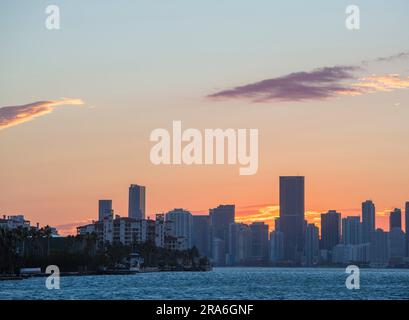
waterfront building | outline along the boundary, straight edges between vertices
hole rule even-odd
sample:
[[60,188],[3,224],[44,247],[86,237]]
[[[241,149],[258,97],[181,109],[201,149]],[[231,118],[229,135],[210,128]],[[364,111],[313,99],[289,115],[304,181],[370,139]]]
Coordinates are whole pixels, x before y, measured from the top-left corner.
[[103,221],[105,217],[113,215],[112,202],[112,200],[99,200],[98,207],[98,213],[99,211],[98,219],[99,221]]
[[210,244],[210,217],[207,215],[193,215],[193,229],[192,242],[194,247],[196,247],[199,252],[202,256],[210,257],[210,249],[211,251]]
[[231,223],[229,227],[229,243],[228,264],[231,265],[244,264],[250,259],[251,255],[252,243],[251,230],[249,226],[245,224],[241,223]]
[[[223,240],[225,246],[224,250],[225,254],[228,254],[229,248],[229,228],[230,224],[235,222],[235,205],[220,205],[215,208],[209,209],[210,222],[211,230],[211,243],[215,239]],[[211,247],[213,250],[213,243]],[[213,255],[213,251],[211,254]]]
[[192,214],[188,211],[180,208],[177,208],[168,212],[165,217],[165,221],[169,222],[170,234],[175,237],[184,237],[186,240],[186,248],[192,248],[193,244],[193,236],[192,232],[193,228],[193,218]]
[[389,220],[390,230],[397,228],[402,229],[402,222],[401,213],[401,209],[395,208],[390,214]]
[[250,224],[251,236],[251,260],[254,262],[267,262],[269,257],[269,252],[268,229],[268,225],[263,222],[254,222]]
[[321,249],[327,250],[331,251],[334,247],[340,243],[341,235],[341,225],[340,221],[342,215],[334,210],[331,210],[326,213],[321,215]]
[[371,235],[375,230],[375,207],[374,203],[370,200],[368,200],[362,203],[362,242],[365,243],[369,243],[371,240]]
[[362,227],[359,216],[349,216],[347,217],[342,219],[342,243],[346,245],[354,245],[362,243]]
[[308,224],[306,228],[305,245],[305,257],[304,262],[306,266],[313,266],[319,263],[319,231],[318,227],[313,224]]
[[281,176],[279,181],[280,183],[279,190],[280,188],[280,221],[279,219],[280,230],[284,236],[284,259],[296,263],[300,262],[304,249],[304,240],[305,236],[304,231],[304,214],[305,210],[304,197],[304,176]]
[[145,219],[146,213],[146,190],[145,186],[141,186],[136,184],[132,184],[129,188],[129,196],[128,213],[128,217],[131,218],[140,220]]
[[389,231],[389,238],[390,254],[390,258],[395,260],[396,261],[405,257],[406,253],[406,237],[404,233],[400,228],[396,227]]
[[406,256],[409,257],[409,202],[408,200],[405,204],[405,225],[406,243]]
[[390,254],[389,249],[389,240],[388,233],[383,231],[382,229],[378,229],[371,234],[370,251],[370,265],[374,267],[386,267],[389,263]]

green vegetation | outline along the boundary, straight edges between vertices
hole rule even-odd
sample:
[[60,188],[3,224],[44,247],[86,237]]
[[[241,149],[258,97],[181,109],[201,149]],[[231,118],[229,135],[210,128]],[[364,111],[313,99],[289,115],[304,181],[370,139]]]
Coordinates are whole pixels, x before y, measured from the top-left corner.
[[138,253],[144,260],[142,267],[156,268],[160,270],[204,270],[209,267],[208,258],[200,257],[196,248],[183,251],[174,251],[157,247],[151,243],[135,244],[128,246],[118,243],[99,245],[95,233],[83,236],[51,237],[51,231],[49,226],[38,230],[13,229],[15,230],[0,229],[0,274],[18,274],[21,268],[40,267],[44,271],[48,265],[57,265],[61,272],[94,272],[105,270],[129,269],[129,257],[131,253]]

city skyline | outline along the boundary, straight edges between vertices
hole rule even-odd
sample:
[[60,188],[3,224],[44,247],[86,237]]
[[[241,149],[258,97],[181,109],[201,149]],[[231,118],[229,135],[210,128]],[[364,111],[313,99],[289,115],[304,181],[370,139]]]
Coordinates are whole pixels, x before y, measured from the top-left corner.
[[[127,202],[125,206],[127,209],[126,213],[116,210],[116,202],[112,199],[98,199],[95,211],[98,212],[98,220],[94,215],[90,215],[89,219],[73,223],[62,225],[55,225],[61,235],[75,235],[77,231],[77,227],[83,225],[99,220],[105,215],[113,214],[123,217],[131,217],[129,206],[131,198],[131,192],[136,188],[143,190],[143,195],[138,195],[143,203],[144,208],[149,205],[149,191],[146,196],[146,186],[131,183],[128,189]],[[258,213],[250,214],[248,213],[256,209],[250,207],[238,208],[232,203],[235,207],[235,222],[249,224],[255,222],[265,222],[269,227],[269,232],[274,231],[275,227],[276,219],[280,217],[280,206],[266,206],[260,209]],[[339,212],[342,219],[346,217],[358,217],[364,221],[365,204],[368,202],[376,207],[376,201],[372,202],[372,199],[362,200],[360,208],[347,210],[331,209],[327,208],[320,212],[313,212],[308,210],[304,210],[305,218],[308,223],[316,225],[321,231],[321,218],[322,214],[333,210]],[[400,221],[402,229],[405,229],[406,222],[405,209],[409,206],[408,201],[404,201],[402,205],[381,211],[375,211],[375,227],[388,231],[390,223],[391,215],[396,209],[401,210]],[[194,216],[199,216],[208,215],[212,207],[202,210],[196,211],[181,205],[170,208],[166,208],[160,211],[147,214],[144,213],[140,216],[136,216],[137,219],[141,218],[145,219],[154,219],[157,214],[167,212],[179,208],[189,211]],[[1,216],[5,215],[8,216],[21,214],[30,217],[23,212],[0,212]],[[302,178],[304,182],[305,176],[293,176],[289,178]],[[45,225],[50,223],[46,222],[41,224]],[[29,219],[32,221],[38,221],[34,219]],[[280,179],[286,177],[280,176]]]
[[[79,236],[94,233],[100,246],[110,243],[120,242],[126,245],[149,242],[157,246],[175,250],[185,250],[195,247],[201,255],[208,257],[215,266],[250,265],[307,266],[311,267],[321,265],[346,264],[351,262],[378,267],[406,265],[409,254],[409,231],[406,226],[402,227],[402,210],[396,207],[389,215],[389,232],[380,228],[375,224],[375,204],[370,200],[362,201],[361,216],[353,216],[341,217],[341,213],[333,209],[321,214],[321,226],[305,220],[305,176],[280,176],[280,216],[274,219],[275,227],[272,232],[264,221],[255,221],[248,225],[236,220],[235,204],[220,204],[216,207],[208,209],[208,215],[194,215],[184,208],[176,208],[167,212],[156,213],[154,220],[137,217],[131,210],[126,218],[116,215],[112,209],[108,215],[99,215],[99,220],[76,228]],[[134,201],[135,187],[144,191],[136,197],[139,203],[146,203],[146,187],[132,184],[129,189],[129,202]],[[409,219],[409,200],[405,203],[404,220]],[[105,211],[107,200],[101,200],[99,204],[99,213]],[[107,202],[110,209],[111,202]]]
[[[274,216],[279,216],[277,176],[302,174],[308,177],[305,208],[307,221],[319,223],[321,213],[334,209],[344,215],[358,215],[363,200],[372,199],[376,204],[378,225],[387,230],[389,212],[407,201],[409,188],[408,109],[409,80],[408,59],[409,28],[409,1],[395,0],[386,7],[383,1],[356,0],[362,14],[361,29],[352,31],[345,27],[347,3],[319,0],[315,3],[229,0],[194,3],[184,0],[168,3],[126,0],[121,6],[107,0],[98,4],[75,1],[58,2],[61,13],[61,30],[48,30],[45,25],[47,0],[31,2],[5,1],[0,4],[2,46],[0,59],[5,62],[0,77],[0,167],[7,170],[0,170],[0,214],[25,214],[33,221],[58,226],[65,233],[94,218],[99,199],[112,199],[115,211],[123,216],[129,211],[126,187],[135,181],[150,188],[147,215],[183,206],[197,215],[220,203],[235,203],[237,216],[243,222],[264,219],[272,229]],[[258,173],[247,177],[237,175],[239,166],[218,165],[204,166],[199,165],[159,166],[152,164],[149,158],[151,148],[150,133],[157,128],[171,129],[173,121],[181,121],[184,127],[200,130],[211,128],[256,128],[259,132]]]
[[[376,225],[375,212],[376,204],[370,200],[363,201],[361,207],[361,216],[350,216],[342,217],[340,212],[333,210],[321,213],[321,224],[311,223],[305,218],[305,176],[279,176],[280,192],[280,215],[274,219],[274,231],[269,230],[269,225],[262,221],[255,221],[245,224],[236,219],[236,204],[220,204],[208,210],[208,214],[194,215],[188,210],[180,207],[166,212],[157,212],[154,219],[146,218],[145,213],[147,190],[146,186],[131,184],[128,190],[129,207],[128,216],[120,216],[114,211],[111,198],[98,200],[97,220],[77,227],[77,239],[92,238],[100,249],[115,244],[129,246],[146,245],[173,251],[184,251],[196,248],[194,252],[208,259],[214,266],[232,266],[236,265],[259,266],[320,266],[356,264],[364,266],[378,267],[407,267],[409,260],[409,226],[401,223],[409,219],[409,201],[405,202],[404,215],[399,207],[389,213],[389,230],[385,230]],[[0,218],[0,230],[26,229],[30,232],[48,232],[52,238],[69,239],[58,235],[57,229],[48,225],[40,230],[38,222],[35,227],[21,214]]]

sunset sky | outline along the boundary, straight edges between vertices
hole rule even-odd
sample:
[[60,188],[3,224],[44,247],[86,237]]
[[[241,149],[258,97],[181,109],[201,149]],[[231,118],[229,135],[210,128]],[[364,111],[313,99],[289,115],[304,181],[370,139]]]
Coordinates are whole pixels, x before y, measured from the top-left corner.
[[[361,30],[351,31],[345,27],[345,8],[351,1],[206,0],[53,1],[61,10],[61,30],[47,30],[45,25],[47,1],[17,1],[0,2],[0,215],[24,214],[29,220],[58,227],[64,235],[79,225],[97,218],[98,199],[112,199],[116,214],[127,216],[128,186],[133,183],[147,186],[147,211],[149,215],[182,207],[196,214],[208,213],[208,209],[223,203],[236,203],[238,220],[248,222],[260,219],[270,223],[278,213],[278,183],[280,175],[302,175],[306,177],[306,206],[308,221],[319,223],[319,213],[334,209],[345,215],[360,215],[361,201],[373,199],[378,213],[377,226],[387,229],[388,212],[395,207],[402,208],[409,197],[409,2],[405,0],[379,1],[354,1],[361,11]],[[256,175],[240,177],[237,166],[220,165],[200,166],[156,166],[150,162],[149,153],[153,143],[148,139],[152,130],[159,128],[171,129],[173,120],[181,120],[183,128],[257,128],[259,132],[259,167]]]

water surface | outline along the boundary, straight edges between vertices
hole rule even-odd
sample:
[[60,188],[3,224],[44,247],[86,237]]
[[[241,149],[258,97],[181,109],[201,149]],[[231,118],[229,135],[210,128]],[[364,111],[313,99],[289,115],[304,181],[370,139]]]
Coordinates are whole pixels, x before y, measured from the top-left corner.
[[60,290],[48,290],[45,286],[45,278],[34,278],[17,281],[0,281],[0,299],[131,299],[169,299],[173,300],[186,299],[275,299],[409,299],[409,270],[399,269],[386,269],[382,270],[368,269],[360,269],[360,290],[348,290],[345,286],[345,281],[348,276],[343,269],[273,268],[215,268],[209,272],[173,272],[147,273],[131,275],[83,276],[61,277]]

